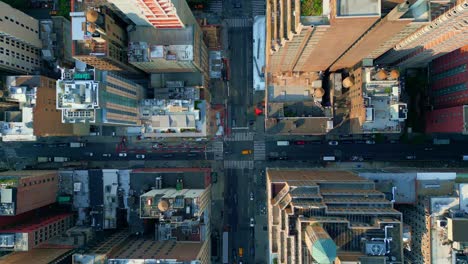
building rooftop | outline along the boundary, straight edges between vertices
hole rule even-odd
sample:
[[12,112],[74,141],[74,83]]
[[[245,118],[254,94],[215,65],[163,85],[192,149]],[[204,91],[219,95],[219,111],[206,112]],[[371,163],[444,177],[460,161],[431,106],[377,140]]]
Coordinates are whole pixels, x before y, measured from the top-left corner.
[[142,120],[146,123],[146,131],[149,133],[170,133],[175,134],[190,133],[197,133],[202,134],[206,133],[206,122],[205,111],[206,103],[202,100],[184,100],[146,99],[140,102],[140,111]]
[[5,228],[1,230],[0,231],[2,233],[25,233],[34,231],[53,222],[55,222],[61,219],[72,216],[72,214],[59,214],[53,216],[38,218],[40,219],[33,219],[28,222],[20,224]]
[[[131,264],[130,260],[139,259],[143,259],[147,261],[154,260],[161,260],[157,263],[170,263],[170,260],[181,261],[194,261],[198,258],[203,245],[202,243],[167,241],[155,241],[147,239],[133,238],[126,241],[126,243],[116,252],[109,256],[109,263],[124,264]],[[114,260],[125,260],[122,262],[114,262]]]
[[370,67],[358,68],[353,74],[354,78],[361,80],[354,83],[353,86],[362,86],[351,88],[357,91],[362,91],[362,97],[352,98],[352,102],[361,101],[363,106],[362,106],[351,111],[351,116],[359,118],[359,122],[353,124],[352,130],[367,133],[373,133],[377,132],[386,133],[399,133],[403,126],[403,122],[406,120],[408,111],[406,103],[400,102],[401,84],[400,85],[399,73],[397,70],[381,69]]
[[71,252],[71,249],[63,248],[62,249],[58,248],[35,248],[25,252],[14,252],[0,258],[0,262],[4,264],[30,263],[32,259],[37,264],[48,264],[63,256],[64,256]]
[[337,0],[337,17],[361,17],[380,16],[381,8],[381,0]]

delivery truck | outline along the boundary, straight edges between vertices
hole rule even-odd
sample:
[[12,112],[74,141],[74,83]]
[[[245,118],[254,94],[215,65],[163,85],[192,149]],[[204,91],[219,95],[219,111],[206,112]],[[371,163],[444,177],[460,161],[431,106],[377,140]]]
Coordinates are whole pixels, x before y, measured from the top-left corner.
[[64,162],[69,161],[69,158],[67,157],[54,157],[54,162]]
[[79,142],[70,142],[70,147],[73,148],[85,147],[85,143]]
[[40,162],[51,162],[52,160],[52,158],[50,157],[37,157],[37,161]]

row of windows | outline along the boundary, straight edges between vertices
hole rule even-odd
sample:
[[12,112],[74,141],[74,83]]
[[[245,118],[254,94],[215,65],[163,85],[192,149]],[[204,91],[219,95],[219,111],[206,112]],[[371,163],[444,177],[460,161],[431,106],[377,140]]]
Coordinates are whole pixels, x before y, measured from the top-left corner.
[[[36,181],[37,180],[31,181],[29,182],[29,186],[38,184],[42,183],[51,182],[49,181],[54,181],[55,177],[51,177],[51,178],[44,179]],[[24,188],[26,186],[28,185],[25,183],[23,183]]]
[[462,94],[451,96],[439,97],[435,99],[436,104],[437,103],[441,103],[449,101],[457,100],[465,98],[468,98],[468,93],[464,93]]
[[5,43],[14,47],[16,46],[16,48],[21,49],[34,54],[39,55],[39,49],[34,48],[24,44],[24,43],[17,41],[8,37],[6,37],[0,36],[0,42]]
[[463,83],[459,84],[458,84],[446,87],[442,89],[437,90],[433,92],[433,96],[441,96],[462,91],[467,90],[467,84]]
[[28,72],[33,72],[33,69],[31,68],[26,67],[22,66],[12,63],[11,63],[7,61],[0,60],[0,65],[5,65],[18,68],[19,69],[21,69]]
[[9,49],[5,49],[2,47],[0,47],[0,54],[5,54],[6,56],[10,56],[10,53],[13,58],[20,59],[29,63],[33,63],[37,65],[39,65],[39,60],[37,59],[32,58],[23,54],[21,54],[12,50],[10,51]]
[[127,93],[131,94],[136,96],[137,95],[136,91],[133,91],[128,89],[121,86],[116,85],[112,83],[107,82],[106,84],[110,87],[124,92]]
[[[13,23],[17,23],[15,24],[22,26],[20,27],[26,28],[26,29],[31,31],[32,32],[39,33],[38,31],[33,29],[26,25],[26,26],[22,23],[20,23],[20,22],[8,17],[9,16],[4,16],[5,21],[9,21],[8,20]],[[3,22],[4,21],[1,17],[0,20],[0,22]]]
[[459,66],[458,66],[442,72],[438,74],[434,75],[432,75],[432,81],[434,81],[446,78],[457,74],[462,73],[466,71],[466,64],[464,64]]

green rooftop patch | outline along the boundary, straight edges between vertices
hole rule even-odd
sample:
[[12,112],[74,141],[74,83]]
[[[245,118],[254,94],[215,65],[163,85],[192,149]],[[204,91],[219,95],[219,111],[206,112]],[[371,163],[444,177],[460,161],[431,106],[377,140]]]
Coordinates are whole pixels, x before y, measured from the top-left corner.
[[318,16],[322,15],[322,0],[301,0],[301,16]]

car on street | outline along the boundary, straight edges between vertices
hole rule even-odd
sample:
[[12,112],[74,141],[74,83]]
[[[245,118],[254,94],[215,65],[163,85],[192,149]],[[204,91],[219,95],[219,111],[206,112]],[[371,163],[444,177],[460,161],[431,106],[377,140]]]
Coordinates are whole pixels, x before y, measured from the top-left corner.
[[255,222],[253,217],[251,217],[250,220],[250,227],[254,227],[255,226]]
[[339,144],[338,141],[329,141],[328,144],[332,146],[337,146]]
[[416,158],[416,156],[414,155],[410,155],[406,156],[406,159],[409,160],[415,160]]
[[305,141],[299,140],[300,141],[295,141],[294,144],[297,145],[305,145]]
[[431,151],[434,149],[430,147],[427,147],[423,149],[426,151]]
[[143,154],[137,154],[136,157],[138,159],[144,159],[145,157],[145,155]]
[[344,140],[339,142],[342,144],[351,144],[355,143],[351,140]]
[[390,140],[389,143],[391,144],[395,144],[399,143],[398,140]]
[[67,147],[70,145],[66,143],[61,143],[57,145],[59,146],[57,147]]
[[351,161],[362,161],[365,159],[361,156],[352,156],[351,159]]
[[253,192],[250,192],[250,200],[253,201],[254,200],[254,196]]
[[364,140],[355,140],[354,143],[357,144],[363,144],[367,142]]
[[111,157],[112,155],[108,153],[105,153],[101,155],[104,157]]
[[157,149],[162,147],[162,144],[160,143],[154,143],[152,147],[153,149]]
[[43,147],[43,144],[41,143],[37,143],[33,144],[33,147]]
[[92,157],[94,154],[93,152],[85,152],[84,155]]
[[190,157],[194,157],[198,155],[195,153],[188,153],[187,156]]
[[241,154],[243,155],[247,155],[252,154],[252,150],[248,149],[249,150],[242,150]]
[[318,145],[322,144],[322,141],[309,141],[306,143],[311,144]]
[[127,157],[127,153],[123,152],[121,152],[120,154],[119,152],[119,157]]
[[54,147],[58,147],[58,145],[56,144],[49,144],[48,147],[52,147],[50,148]]
[[168,158],[173,157],[173,154],[164,154],[163,156],[164,158]]
[[375,141],[373,140],[366,140],[366,142],[364,143],[369,144],[375,144]]

